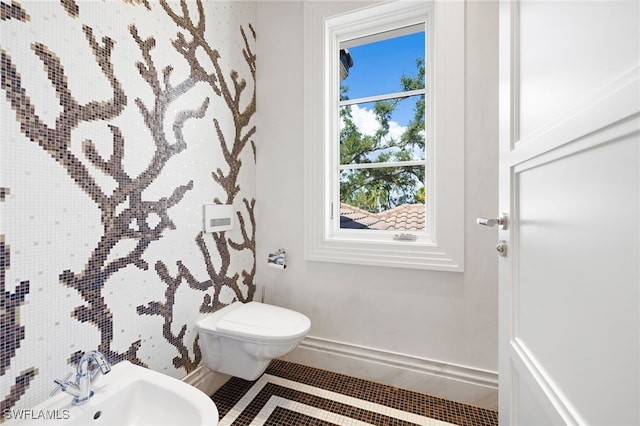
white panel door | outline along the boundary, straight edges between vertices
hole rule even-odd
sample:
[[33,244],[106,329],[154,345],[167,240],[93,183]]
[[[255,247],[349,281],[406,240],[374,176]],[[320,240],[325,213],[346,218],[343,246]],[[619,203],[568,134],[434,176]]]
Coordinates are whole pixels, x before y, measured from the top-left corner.
[[500,423],[504,425],[590,424],[599,425],[640,424],[640,46],[640,1],[503,1],[500,5],[500,210],[509,216],[508,226],[498,232],[507,254],[500,258]]

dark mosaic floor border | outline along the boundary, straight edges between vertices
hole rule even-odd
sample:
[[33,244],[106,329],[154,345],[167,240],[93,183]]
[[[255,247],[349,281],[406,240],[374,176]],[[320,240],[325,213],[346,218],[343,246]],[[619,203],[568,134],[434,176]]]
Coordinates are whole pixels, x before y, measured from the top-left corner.
[[329,422],[304,415],[300,413],[279,407],[277,407],[269,417],[266,424],[277,426],[283,425],[310,426],[336,426]]
[[[395,387],[372,382],[340,374],[275,359],[265,373],[297,382],[419,415],[459,425],[470,426],[487,426],[498,425],[497,412]],[[389,425],[406,426],[412,423],[374,413],[334,401],[327,400],[320,397],[270,383],[264,387],[234,422],[234,425],[248,425],[267,402],[273,394],[281,397],[376,425]],[[212,397],[218,408],[221,420],[230,410],[255,383],[234,377],[219,389]],[[276,408],[265,424],[270,425],[311,425],[326,426],[332,424],[282,408]]]

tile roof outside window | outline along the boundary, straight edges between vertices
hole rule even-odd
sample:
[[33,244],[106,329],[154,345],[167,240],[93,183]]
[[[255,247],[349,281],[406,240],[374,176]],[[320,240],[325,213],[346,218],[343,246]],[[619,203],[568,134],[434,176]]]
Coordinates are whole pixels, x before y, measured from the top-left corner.
[[372,213],[341,202],[340,209],[340,229],[364,229],[387,230],[400,230],[404,231],[408,230],[419,231],[424,230],[425,220],[425,204],[404,204],[394,208],[378,213]]
[[[305,259],[313,261],[457,272],[464,271],[464,133],[465,93],[464,2],[438,2],[437,14],[434,1],[414,2],[382,2],[370,7],[357,7],[350,2],[310,2],[305,2],[305,102],[304,115],[305,203]],[[339,50],[348,48],[355,64],[363,66],[362,55],[355,57],[356,51],[363,42],[378,37],[380,41],[400,35],[394,31],[415,30],[419,25],[424,29],[425,88],[414,95],[412,90],[408,96],[425,96],[425,151],[418,159],[405,155],[374,162],[375,156],[354,164],[347,155],[343,164],[339,142],[341,131],[340,108],[351,106],[353,112],[358,105],[403,97],[395,92],[379,94],[357,93],[354,85],[350,99],[341,99]],[[376,205],[354,207],[363,196],[342,199],[339,195],[354,193],[362,188],[364,193],[373,181],[364,179],[365,189],[355,179],[348,189],[340,179],[354,170],[383,169],[387,167],[424,167],[424,193],[428,203],[417,206],[390,204],[383,207],[391,210],[381,213],[369,213],[363,209],[377,211]],[[416,203],[413,196],[398,198],[407,203]],[[348,74],[355,78],[355,65]],[[359,141],[354,131],[354,144]]]

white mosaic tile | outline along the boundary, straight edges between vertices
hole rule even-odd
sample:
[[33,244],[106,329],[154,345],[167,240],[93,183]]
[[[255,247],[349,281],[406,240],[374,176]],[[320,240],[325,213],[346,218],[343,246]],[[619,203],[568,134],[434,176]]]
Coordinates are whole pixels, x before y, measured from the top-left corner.
[[[219,426],[229,426],[234,422],[267,384],[271,383],[305,393],[317,396],[325,399],[342,403],[368,411],[403,420],[422,426],[444,426],[452,424],[400,410],[394,408],[308,385],[268,374],[263,374],[243,397],[219,422]],[[252,422],[252,426],[262,426],[276,407],[281,407],[312,417],[332,422],[344,426],[349,425],[360,426],[368,424],[358,420],[296,402],[284,399],[278,396],[272,396]],[[327,420],[330,416],[331,420]]]
[[[190,85],[195,61],[186,59],[174,45],[178,33],[187,31],[176,22],[182,12],[180,2],[170,1],[166,11],[160,2],[118,0],[98,1],[74,0],[53,1],[17,0],[4,3],[0,36],[3,59],[3,85],[0,91],[0,187],[6,193],[0,203],[0,230],[11,264],[3,266],[3,291],[13,294],[23,281],[30,285],[14,316],[25,333],[4,326],[4,309],[1,342],[16,342],[0,356],[2,405],[18,409],[32,407],[46,399],[54,379],[65,376],[76,353],[99,348],[119,358],[133,359],[178,378],[186,375],[197,363],[195,322],[202,317],[201,304],[216,309],[222,306],[211,282],[249,272],[249,285],[256,254],[248,249],[235,250],[227,244],[227,238],[242,244],[243,232],[238,228],[223,239],[228,252],[220,253],[210,234],[202,247],[197,240],[202,225],[201,204],[232,198],[235,210],[243,214],[251,236],[249,213],[242,199],[255,200],[255,164],[250,144],[237,154],[242,163],[231,180],[241,191],[229,198],[229,191],[211,177],[219,168],[228,177],[231,167],[224,158],[213,119],[218,121],[227,144],[234,144],[237,111],[232,111],[218,88],[201,81]],[[204,14],[199,15],[197,0],[186,1],[192,19],[206,19],[206,31],[201,38],[218,53],[222,78],[229,79],[233,69],[248,85],[240,95],[242,111],[249,105],[255,85],[251,66],[242,54],[246,46],[240,27],[249,33],[248,46],[256,47],[249,28],[255,23],[255,3],[202,2]],[[160,263],[179,287],[168,297],[169,278],[158,275]],[[19,395],[10,397],[11,387],[30,370],[30,379],[20,385]],[[202,107],[208,98],[202,117],[193,116],[182,125],[179,118]],[[248,108],[249,125],[240,129],[243,136],[253,127],[252,109]],[[195,288],[186,281],[188,273],[207,288]],[[122,223],[104,219],[110,215],[121,215]],[[117,140],[123,140],[122,157],[117,156]],[[61,278],[67,274],[75,278],[75,286]],[[187,147],[177,149],[180,136]],[[198,60],[206,62],[200,46]],[[216,71],[210,62],[205,64],[210,72]],[[168,226],[154,234],[155,226]],[[145,53],[142,45],[154,43]],[[238,292],[247,294],[244,282]],[[120,105],[107,113],[108,105]],[[87,285],[76,284],[86,277]]]

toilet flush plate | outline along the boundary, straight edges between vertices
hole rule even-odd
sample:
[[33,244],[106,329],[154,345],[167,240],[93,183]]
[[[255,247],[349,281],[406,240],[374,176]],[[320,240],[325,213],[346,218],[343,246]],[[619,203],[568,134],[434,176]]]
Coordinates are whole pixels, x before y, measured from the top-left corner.
[[203,230],[205,233],[220,232],[234,229],[234,217],[233,205],[209,204],[205,204],[203,207]]

